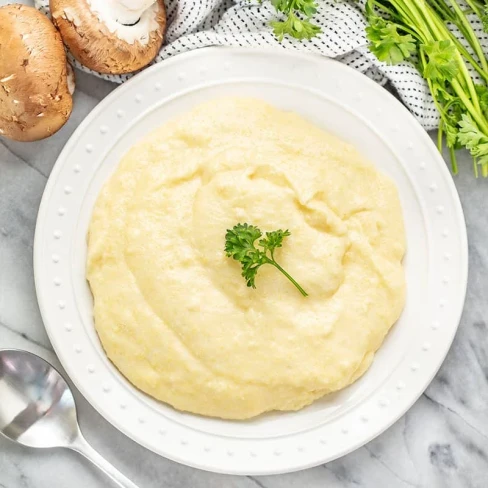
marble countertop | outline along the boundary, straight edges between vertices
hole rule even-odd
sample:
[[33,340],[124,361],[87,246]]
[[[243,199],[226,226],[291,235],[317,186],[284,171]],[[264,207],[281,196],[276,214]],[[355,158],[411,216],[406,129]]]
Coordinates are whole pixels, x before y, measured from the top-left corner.
[[[461,324],[453,345],[440,371],[427,390],[409,412],[378,438],[362,448],[334,462],[298,473],[267,477],[238,477],[213,474],[186,467],[160,457],[139,446],[112,427],[77,393],[81,428],[95,448],[143,488],[181,487],[196,488],[303,488],[335,487],[396,488],[416,487],[441,488],[485,488],[488,484],[488,303],[486,292],[488,288],[488,180],[473,179],[469,155],[463,153],[460,158],[461,174],[454,179],[461,198],[468,226],[470,261],[468,293]],[[30,350],[59,365],[43,327],[36,300],[32,264],[32,248],[37,211],[45,184],[56,158],[70,135],[88,113],[115,86],[83,73],[78,73],[74,112],[66,126],[49,140],[32,143],[17,143],[0,138],[0,348],[15,347]],[[84,460],[72,453],[59,450],[37,451],[24,449],[0,437],[0,488],[108,488],[111,484]]]

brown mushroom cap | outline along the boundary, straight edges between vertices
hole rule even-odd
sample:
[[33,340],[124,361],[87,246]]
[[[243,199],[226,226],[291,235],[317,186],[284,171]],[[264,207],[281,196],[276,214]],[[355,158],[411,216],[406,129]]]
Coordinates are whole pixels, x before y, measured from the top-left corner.
[[[50,0],[50,8],[53,22],[59,30],[64,42],[75,59],[87,67],[100,73],[121,74],[135,71],[149,64],[157,54],[162,44],[166,25],[166,12],[163,0],[159,0],[144,13],[140,23],[130,26],[118,23],[116,18],[110,18],[110,25],[105,22],[101,13],[96,11],[96,3],[85,0]],[[151,26],[144,30],[145,25]],[[138,35],[132,37],[136,31]]]
[[61,37],[52,24],[45,16],[32,7],[16,4],[0,7],[0,135],[19,141],[34,141],[50,136],[62,127],[71,114],[72,106],[72,98],[68,89],[66,56]]

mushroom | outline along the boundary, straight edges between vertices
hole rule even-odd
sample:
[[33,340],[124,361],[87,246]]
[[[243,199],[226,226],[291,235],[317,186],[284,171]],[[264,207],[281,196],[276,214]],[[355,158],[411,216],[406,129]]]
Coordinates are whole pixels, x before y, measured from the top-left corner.
[[[70,116],[72,108],[72,97],[68,85],[68,70],[65,52],[61,37],[50,21],[33,7],[17,4],[0,7],[0,135],[19,141],[32,141],[42,139],[51,135],[61,128]],[[72,71],[70,83],[74,83]]]
[[158,53],[163,41],[166,23],[166,14],[163,0],[50,0],[50,8],[53,22],[59,30],[65,44],[75,59],[87,67],[100,73],[117,74],[133,72],[149,64]]

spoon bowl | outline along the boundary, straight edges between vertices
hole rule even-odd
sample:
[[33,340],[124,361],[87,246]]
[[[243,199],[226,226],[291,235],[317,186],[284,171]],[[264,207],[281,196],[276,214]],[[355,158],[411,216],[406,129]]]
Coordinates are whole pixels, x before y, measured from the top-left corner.
[[50,364],[40,357],[25,351],[10,349],[0,350],[0,433],[11,440],[23,445],[36,448],[47,448],[62,447],[71,449],[81,454],[104,472],[121,488],[138,488],[128,479],[91,447],[84,438],[78,425],[75,401],[69,386],[60,373]]
[[13,350],[0,351],[0,412],[0,432],[10,439],[26,446],[38,448],[49,448],[71,444],[79,435],[76,414],[76,408],[73,396],[67,383],[57,370],[41,358],[28,352]]

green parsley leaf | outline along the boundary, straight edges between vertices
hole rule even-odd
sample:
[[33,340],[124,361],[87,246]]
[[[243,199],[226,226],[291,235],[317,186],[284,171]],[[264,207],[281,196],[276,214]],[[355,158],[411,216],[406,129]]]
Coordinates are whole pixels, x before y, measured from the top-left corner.
[[484,116],[488,119],[488,89],[485,85],[475,84],[475,89],[478,96],[481,110],[482,111]]
[[288,12],[292,7],[292,2],[289,0],[271,0],[271,3],[275,8],[278,12]]
[[290,236],[292,234],[287,230],[284,231],[280,229],[280,230],[270,232],[266,232],[266,238],[260,240],[259,245],[267,249],[272,253],[273,253],[276,248],[282,247],[284,237]]
[[366,28],[366,34],[367,38],[370,42],[369,49],[376,55],[379,60],[391,65],[397,64],[409,58],[416,50],[415,40],[410,34],[402,35],[398,32],[398,28],[395,24],[377,16],[370,17],[370,23]]
[[304,14],[305,16],[310,17],[314,15],[317,11],[317,3],[313,0],[295,0],[295,9]]
[[481,18],[481,19],[483,26],[484,31],[488,33],[488,3],[487,3],[484,8],[482,17]]
[[449,148],[460,149],[462,146],[458,139],[459,124],[462,119],[463,110],[459,101],[451,97],[448,98],[449,102],[449,107],[447,112],[445,112],[445,122],[444,129],[446,136],[446,143]]
[[451,40],[443,40],[439,41],[433,41],[422,46],[422,48],[429,60],[424,69],[424,77],[433,81],[441,81],[445,80],[450,81],[459,73],[459,65],[456,56],[456,48],[454,44]]
[[488,136],[480,130],[473,119],[468,114],[463,114],[462,119],[459,123],[460,129],[459,128],[458,138],[459,142],[468,149],[473,156],[477,159],[478,164],[485,168],[488,166]]
[[273,21],[269,23],[273,28],[274,33],[280,42],[281,42],[286,34],[298,40],[306,39],[310,39],[321,33],[321,28],[318,26],[313,24],[308,20],[301,20],[293,14],[289,14],[288,18],[284,21]]
[[458,128],[455,126],[450,124],[446,124],[444,125],[444,129],[446,136],[446,142],[447,146],[451,148],[451,147],[455,148],[457,144],[458,138]]

